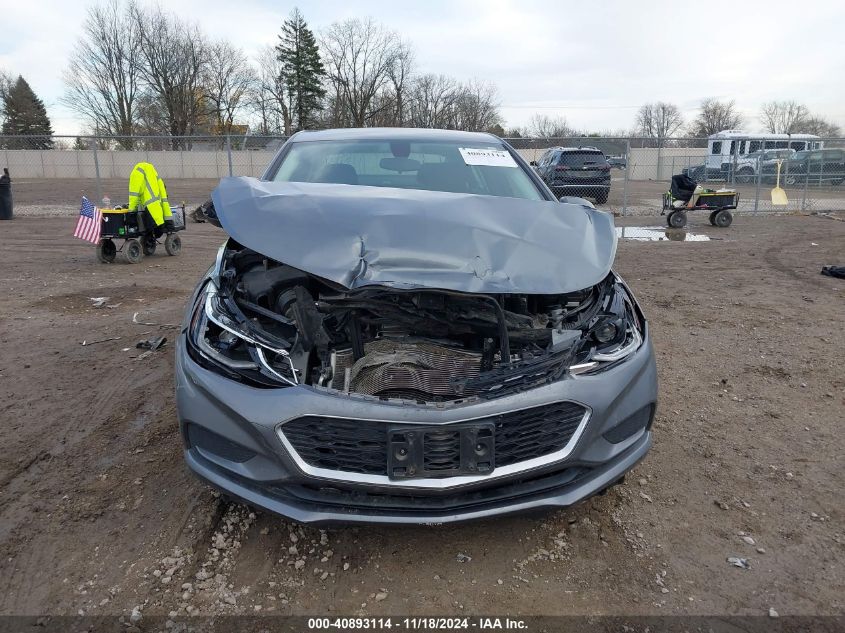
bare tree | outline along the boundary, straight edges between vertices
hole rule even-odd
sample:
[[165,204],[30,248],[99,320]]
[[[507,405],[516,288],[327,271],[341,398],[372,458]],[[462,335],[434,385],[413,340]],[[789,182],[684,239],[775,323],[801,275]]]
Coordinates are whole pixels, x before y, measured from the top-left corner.
[[168,128],[174,149],[181,147],[183,143],[175,137],[193,134],[204,121],[203,96],[202,83],[208,61],[208,46],[205,37],[196,24],[187,23],[156,6],[146,9],[135,6],[133,16],[139,33],[141,54],[140,67],[147,86],[160,101],[167,114]]
[[389,70],[389,76],[392,89],[393,104],[394,108],[392,125],[399,126],[405,126],[407,115],[406,111],[408,98],[409,86],[411,82],[414,63],[414,53],[410,45],[404,42],[399,42],[393,62]]
[[[162,102],[154,92],[148,90],[141,93],[137,100],[135,108],[136,114],[135,133],[142,136],[151,136],[168,135],[170,130],[167,110]],[[136,140],[136,147],[138,143]]]
[[[136,104],[141,91],[140,84],[140,44],[139,31],[135,26],[136,6],[132,0],[125,3],[118,0],[111,0],[105,4],[90,7],[83,26],[84,34],[77,42],[63,76],[66,91],[61,101],[80,116],[96,133],[129,136],[133,134],[137,118]],[[132,147],[132,138],[121,139],[121,145],[128,149]]]
[[552,138],[570,137],[576,135],[576,131],[570,127],[565,117],[561,116],[557,116],[553,117],[545,114],[534,114],[530,119],[526,132],[528,136],[547,139]]
[[788,101],[773,101],[763,104],[760,111],[760,120],[768,133],[798,133],[803,123],[811,116],[806,106],[795,101]]
[[322,35],[322,46],[327,70],[334,92],[334,98],[343,109],[347,111],[349,120],[354,127],[365,127],[373,113],[372,107],[375,97],[388,84],[394,64],[401,51],[401,43],[398,35],[369,18],[361,19],[355,18],[332,24]]
[[0,68],[0,126],[5,122],[5,114],[4,109],[2,106],[5,102],[10,88],[11,88],[13,81],[11,74]]
[[368,125],[375,127],[395,127],[400,126],[396,119],[397,101],[397,96],[392,86],[387,86],[378,93],[377,93],[372,102],[368,119]]
[[460,85],[452,78],[446,75],[426,74],[415,78],[410,91],[409,122],[412,127],[449,129],[454,126],[454,107],[460,95]]
[[637,113],[636,122],[637,132],[644,136],[658,139],[658,146],[662,146],[664,139],[674,136],[683,125],[684,121],[679,109],[676,105],[664,102],[644,104]]
[[214,118],[217,131],[221,133],[230,133],[236,114],[243,110],[250,92],[256,82],[256,74],[243,51],[224,39],[209,46],[208,57],[203,80],[204,96],[208,105],[208,110]]
[[461,86],[458,95],[455,105],[454,128],[469,131],[485,131],[495,128],[497,132],[501,127],[502,119],[498,110],[498,92],[495,85],[486,81],[472,80]]
[[801,133],[812,134],[822,137],[840,137],[842,133],[841,127],[837,124],[822,117],[812,116],[804,120],[797,131]]
[[11,74],[4,70],[0,68],[0,99],[4,98],[6,95],[13,82],[13,78]]
[[289,136],[292,131],[292,111],[293,105],[291,97],[287,89],[287,83],[284,71],[284,63],[279,57],[275,48],[268,45],[260,49],[257,57],[258,69],[258,79],[253,91],[251,102],[260,119],[259,126],[263,134],[276,133],[280,131]]
[[743,118],[736,108],[735,101],[721,101],[711,98],[707,98],[701,101],[699,114],[690,126],[690,135],[699,138],[703,138],[724,130],[740,128],[743,122]]

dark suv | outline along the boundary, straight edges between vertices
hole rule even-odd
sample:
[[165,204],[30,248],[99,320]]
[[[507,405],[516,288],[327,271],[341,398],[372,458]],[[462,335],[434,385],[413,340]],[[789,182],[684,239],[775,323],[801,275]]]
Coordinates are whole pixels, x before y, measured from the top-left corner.
[[602,151],[594,147],[584,147],[570,148],[558,147],[547,150],[536,164],[532,162],[540,176],[556,196],[571,195],[592,198],[600,205],[607,202],[611,184],[610,165]]
[[[810,185],[840,185],[845,179],[845,150],[839,149],[818,149],[797,152],[781,165],[781,182],[790,185],[802,185],[806,182]],[[763,164],[763,174],[766,179],[774,182],[776,178],[776,161],[770,161]]]

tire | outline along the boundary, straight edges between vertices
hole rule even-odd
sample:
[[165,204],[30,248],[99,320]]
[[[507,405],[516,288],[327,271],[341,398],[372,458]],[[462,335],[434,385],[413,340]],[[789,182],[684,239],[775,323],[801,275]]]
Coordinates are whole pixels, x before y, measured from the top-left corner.
[[124,251],[127,261],[132,264],[137,264],[141,262],[143,258],[143,248],[139,238],[133,238],[126,241]]
[[721,210],[716,213],[714,217],[714,225],[721,228],[726,228],[730,226],[732,222],[732,213],[728,210]]
[[102,263],[113,263],[116,257],[117,251],[115,243],[110,239],[103,239],[98,242],[96,249],[98,260]]
[[753,182],[755,178],[754,170],[748,167],[743,167],[737,172],[735,181],[740,184],[748,184]]
[[143,243],[143,252],[144,256],[150,256],[154,255],[157,246],[157,242],[154,236],[150,234],[150,236],[144,238]]
[[608,192],[603,192],[605,193],[601,193],[596,196],[595,200],[597,204],[604,204],[607,202],[608,198]]
[[715,217],[718,212],[719,211],[714,211],[710,213],[709,217],[709,221],[712,226],[716,226]]
[[685,212],[676,210],[670,213],[667,218],[667,223],[670,228],[674,228],[678,229],[686,226],[687,220],[687,216]]
[[182,246],[181,243],[181,239],[178,235],[172,234],[168,234],[165,240],[165,249],[168,255],[173,256],[178,255],[181,251]]

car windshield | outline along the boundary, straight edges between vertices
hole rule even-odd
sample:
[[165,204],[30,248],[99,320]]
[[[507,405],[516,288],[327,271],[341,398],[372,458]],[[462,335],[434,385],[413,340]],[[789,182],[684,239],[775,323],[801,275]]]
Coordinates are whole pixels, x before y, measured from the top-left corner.
[[565,152],[561,154],[559,164],[568,166],[574,168],[581,168],[587,166],[603,165],[607,162],[604,156],[601,152]]
[[292,143],[272,179],[276,181],[347,184],[473,194],[539,200],[545,199],[530,177],[514,159],[501,142],[452,142],[396,139],[391,141],[381,140],[305,141]]
[[792,157],[795,160],[802,160],[807,159],[810,153],[809,151],[800,151],[795,153]]

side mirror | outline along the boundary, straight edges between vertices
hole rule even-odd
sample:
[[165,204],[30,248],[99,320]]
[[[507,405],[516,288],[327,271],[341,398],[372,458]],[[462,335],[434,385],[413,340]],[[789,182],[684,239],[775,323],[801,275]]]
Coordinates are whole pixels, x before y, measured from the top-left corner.
[[531,159],[530,164],[529,162],[530,166],[537,166],[537,165],[536,161],[532,160]]
[[595,209],[595,205],[591,202],[581,197],[573,196],[563,196],[558,199],[560,203],[570,204],[574,204],[583,206]]

